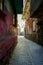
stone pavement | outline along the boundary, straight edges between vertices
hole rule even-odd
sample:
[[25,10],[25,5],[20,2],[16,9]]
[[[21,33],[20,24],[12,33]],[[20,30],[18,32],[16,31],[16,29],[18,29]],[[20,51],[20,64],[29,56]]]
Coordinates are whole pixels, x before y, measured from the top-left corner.
[[31,41],[26,39],[22,36],[18,36],[18,43],[15,49],[14,50],[12,57],[10,61],[9,65],[43,65],[43,47],[42,47],[35,43]]

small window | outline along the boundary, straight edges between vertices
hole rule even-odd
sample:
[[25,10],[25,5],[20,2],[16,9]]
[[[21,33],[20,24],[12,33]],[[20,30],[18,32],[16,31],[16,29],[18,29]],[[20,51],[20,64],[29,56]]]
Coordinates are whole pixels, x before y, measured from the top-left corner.
[[33,31],[36,31],[36,22],[34,20],[33,25]]
[[15,24],[15,15],[13,15],[13,24]]

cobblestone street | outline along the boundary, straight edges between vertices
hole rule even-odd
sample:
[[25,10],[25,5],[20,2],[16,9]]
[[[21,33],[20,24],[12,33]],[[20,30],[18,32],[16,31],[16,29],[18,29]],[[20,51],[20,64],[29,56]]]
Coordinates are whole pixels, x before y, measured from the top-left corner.
[[15,49],[14,50],[12,57],[10,61],[9,65],[43,65],[43,47],[42,47],[35,43],[31,41],[24,38],[24,36],[18,36],[18,43]]

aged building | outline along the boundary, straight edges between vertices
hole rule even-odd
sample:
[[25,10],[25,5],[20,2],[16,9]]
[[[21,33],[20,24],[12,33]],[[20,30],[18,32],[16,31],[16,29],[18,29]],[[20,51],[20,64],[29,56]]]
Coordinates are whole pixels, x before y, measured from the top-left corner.
[[[5,0],[0,0],[0,65],[5,65],[6,61],[9,60],[10,56],[11,56],[11,53],[13,51],[13,49],[16,44],[15,43],[17,38],[17,34],[15,33],[15,30],[17,32],[16,29],[18,28],[16,27],[17,25],[16,24],[17,22],[16,22],[16,19],[17,19],[16,17],[18,17],[16,16],[16,11],[14,13],[13,12],[11,12],[11,10],[8,9],[7,5],[5,5]],[[13,20],[14,18],[13,17],[15,15],[15,20],[13,24]],[[10,4],[9,4],[10,7]],[[12,5],[12,4],[11,5]],[[12,8],[11,8],[12,9]],[[15,13],[15,14],[14,14]],[[15,23],[16,22],[16,23]]]
[[31,1],[27,0],[26,1],[23,13],[23,19],[25,19],[26,20],[25,25],[25,29],[24,27],[25,33],[26,38],[30,39],[34,41],[37,41],[38,36],[37,35],[37,28],[38,30],[37,26],[36,22],[37,24],[37,18],[31,18],[30,15],[30,2]]
[[[38,18],[38,24],[37,22],[38,30],[38,36],[39,44],[43,45],[43,0],[38,0],[40,1],[36,0],[30,0],[30,15],[33,19],[34,16],[34,18]],[[37,3],[37,7],[36,5]]]

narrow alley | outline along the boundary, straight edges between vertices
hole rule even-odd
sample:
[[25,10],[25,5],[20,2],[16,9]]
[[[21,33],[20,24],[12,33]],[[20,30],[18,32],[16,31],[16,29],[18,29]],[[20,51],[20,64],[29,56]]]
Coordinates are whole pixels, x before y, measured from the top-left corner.
[[8,65],[43,65],[43,47],[31,41],[24,38],[24,36],[18,36],[18,43],[15,49],[14,50],[12,57],[10,61],[10,64]]
[[43,65],[43,0],[0,0],[0,65]]

